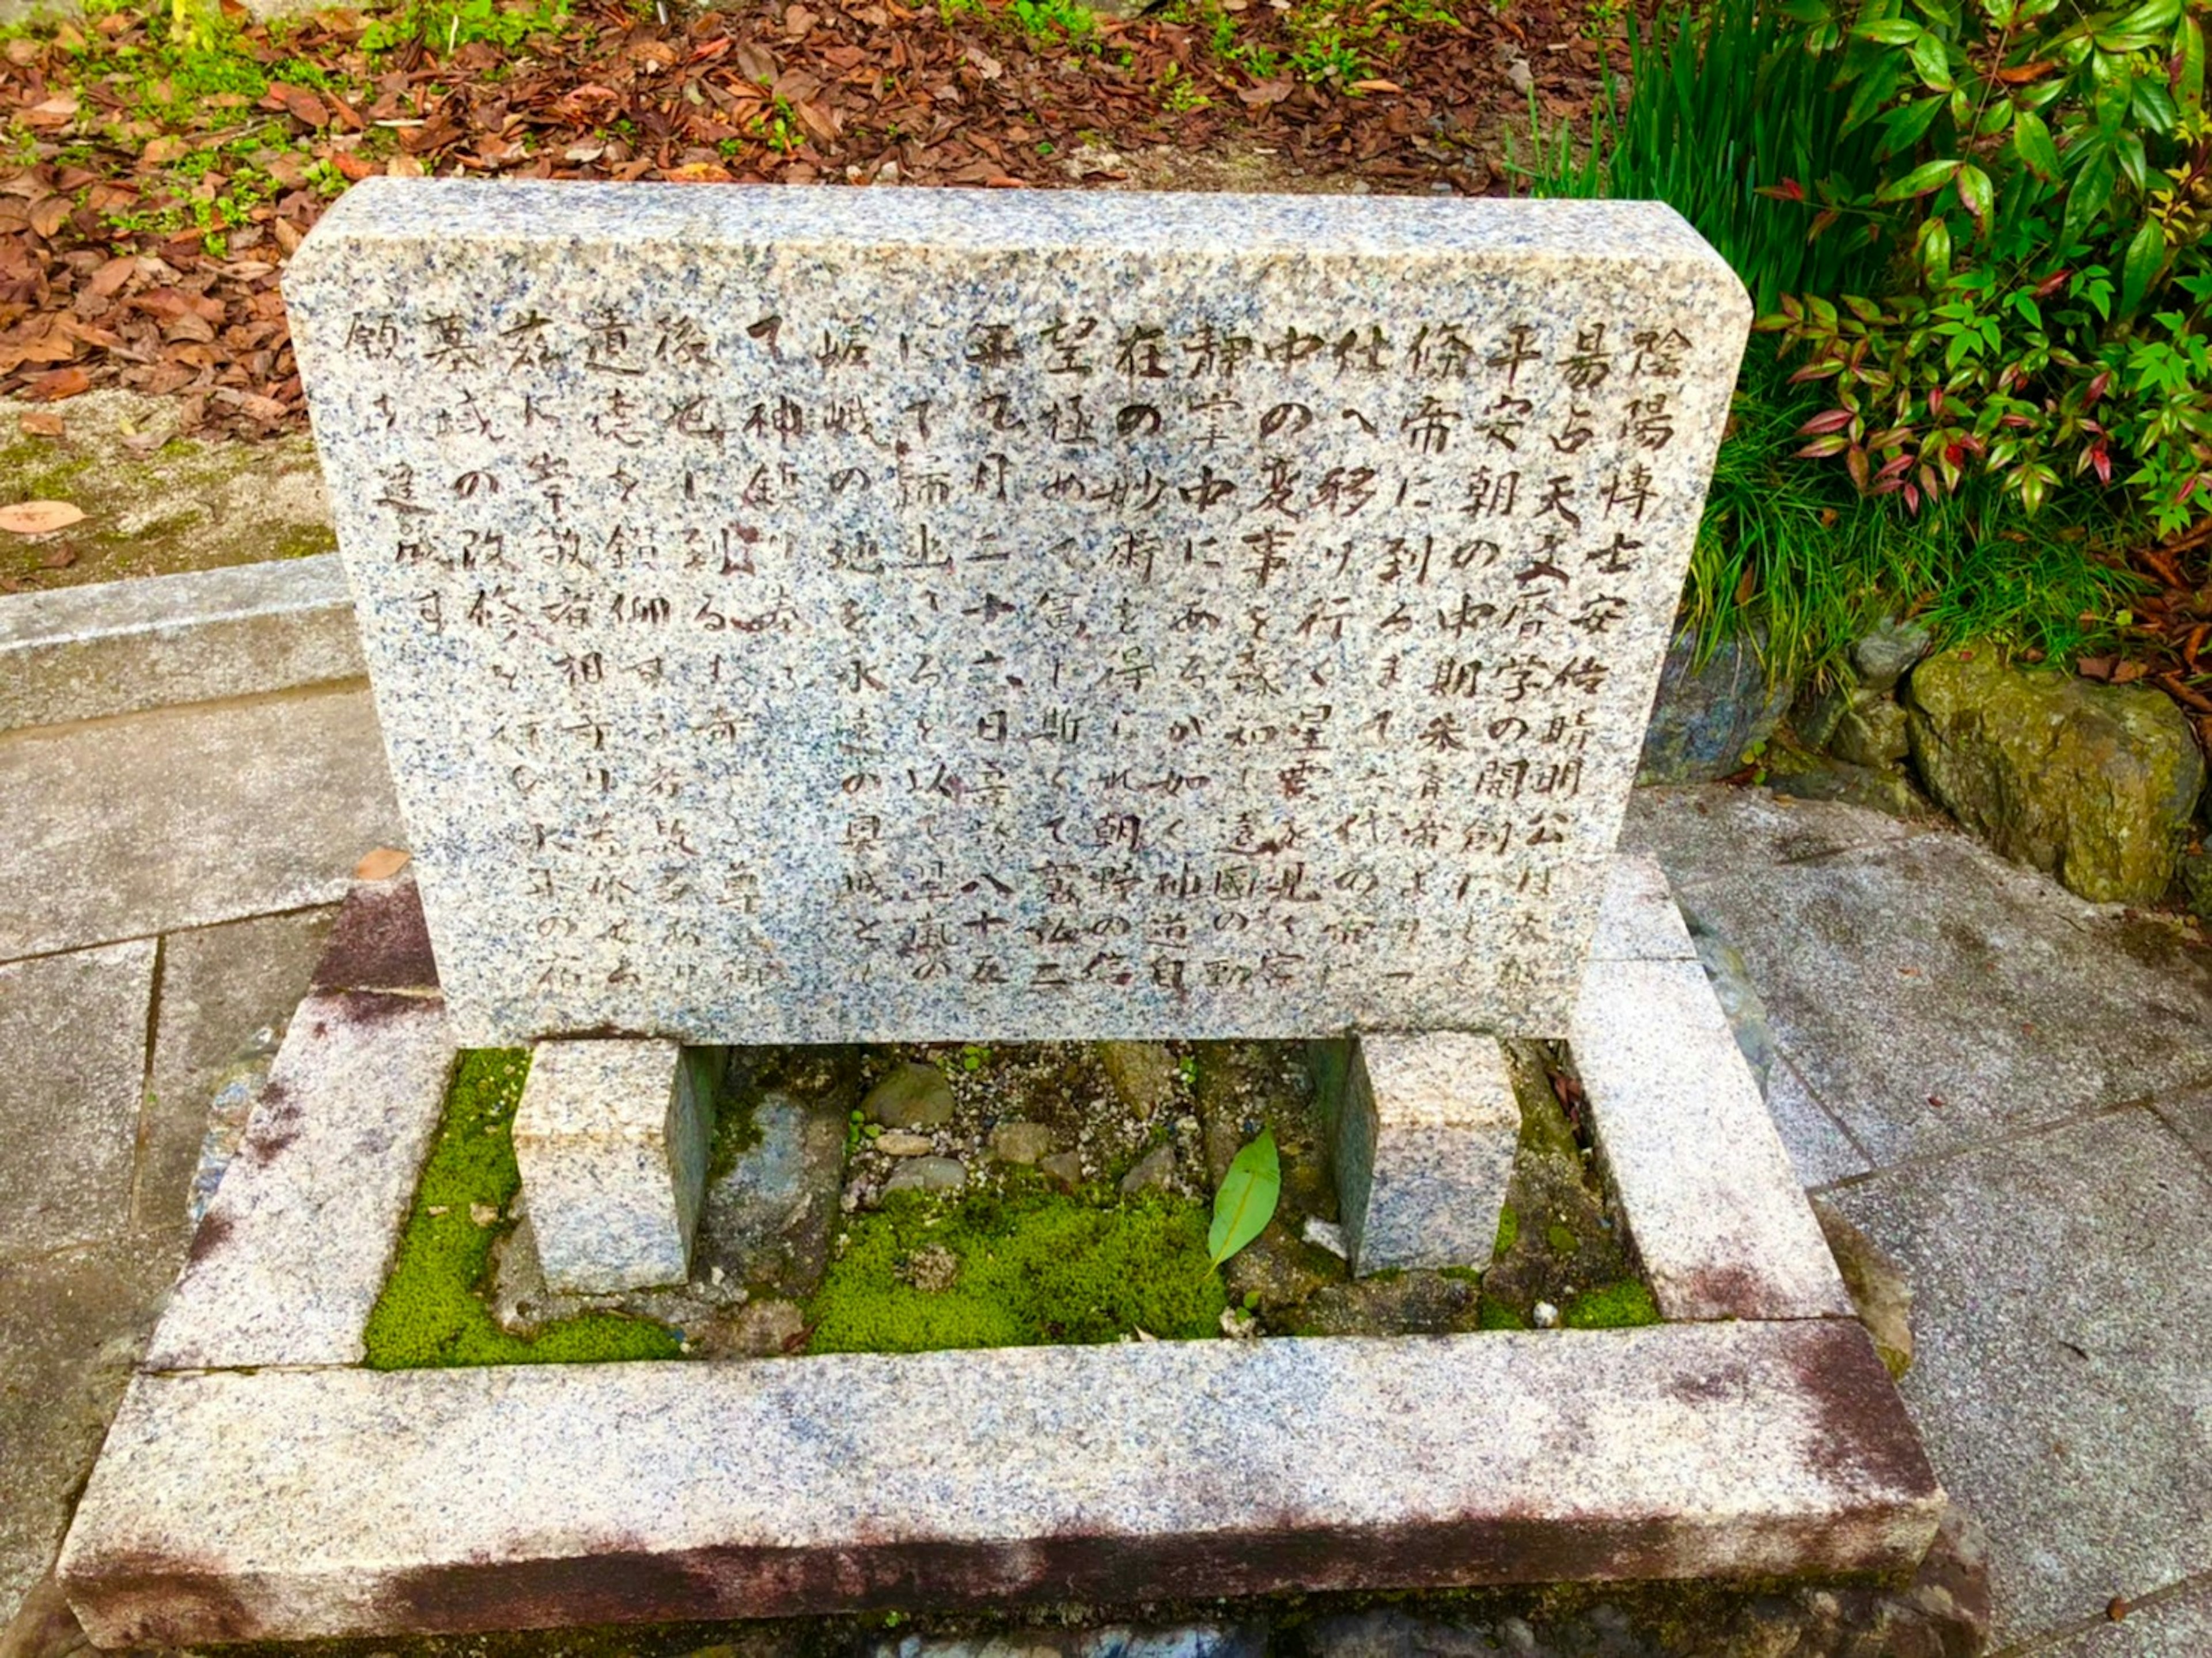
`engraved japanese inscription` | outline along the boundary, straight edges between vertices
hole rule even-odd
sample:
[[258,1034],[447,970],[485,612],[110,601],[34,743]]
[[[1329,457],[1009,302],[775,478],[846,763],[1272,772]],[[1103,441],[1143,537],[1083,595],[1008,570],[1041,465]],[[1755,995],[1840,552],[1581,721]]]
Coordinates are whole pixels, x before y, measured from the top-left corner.
[[286,283],[314,422],[444,983],[465,1042],[612,1029],[707,1041],[1311,1034],[1349,1027],[1562,1029],[1636,759],[1749,311],[1726,266],[1663,207],[1605,204],[392,183],[349,192],[299,253]]

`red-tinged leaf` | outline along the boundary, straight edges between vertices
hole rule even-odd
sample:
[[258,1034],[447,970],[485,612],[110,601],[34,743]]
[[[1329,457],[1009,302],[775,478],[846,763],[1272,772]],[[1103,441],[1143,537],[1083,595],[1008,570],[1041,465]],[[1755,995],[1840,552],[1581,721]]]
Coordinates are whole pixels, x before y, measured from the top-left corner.
[[138,261],[136,256],[125,254],[110,258],[99,267],[86,285],[86,290],[94,299],[111,298],[124,287],[137,269]]
[[1796,459],[1822,459],[1843,452],[1850,446],[1848,438],[1839,434],[1820,438],[1795,452]]
[[72,366],[46,372],[33,378],[25,388],[25,394],[33,400],[46,402],[59,401],[79,395],[90,389],[91,381],[84,368]]
[[2143,677],[2148,671],[2142,663],[2133,661],[2125,661],[2117,665],[2112,676],[2112,683],[2117,685],[2124,685]]
[[2059,270],[2045,278],[2032,290],[2033,298],[2039,301],[2051,297],[2064,287],[2073,273],[2069,267]]
[[1809,437],[1824,435],[1841,431],[1850,423],[1855,417],[1852,411],[1847,408],[1825,411],[1807,421],[1798,429],[1798,435]]
[[2084,407],[2093,406],[2102,398],[2109,388],[2112,376],[2110,370],[2101,372],[2093,378],[2085,391]]
[[272,100],[289,114],[311,128],[320,129],[328,125],[331,120],[328,108],[311,88],[271,82],[267,102]]
[[2096,472],[2101,485],[2109,485],[2112,475],[2112,466],[2108,451],[2100,444],[2093,450],[2091,455],[2093,467]]
[[1848,449],[1845,456],[1847,471],[1856,488],[1863,494],[1867,493],[1869,484],[1869,473],[1867,451],[1862,446],[1854,445]]
[[1790,384],[1803,384],[1817,380],[1832,377],[1840,371],[1842,365],[1833,360],[1809,364],[1790,375]]
[[1920,504],[1920,491],[1915,484],[1906,483],[1902,490],[1908,509],[1913,516],[1917,517]]

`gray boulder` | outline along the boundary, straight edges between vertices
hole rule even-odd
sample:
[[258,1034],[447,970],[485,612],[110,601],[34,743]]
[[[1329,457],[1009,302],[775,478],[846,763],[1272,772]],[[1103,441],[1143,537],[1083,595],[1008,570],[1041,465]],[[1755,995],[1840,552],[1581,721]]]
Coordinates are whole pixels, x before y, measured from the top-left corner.
[[1659,689],[1644,740],[1638,783],[1656,784],[1712,780],[1741,768],[1746,751],[1770,737],[1792,699],[1791,686],[1770,683],[1761,653],[1762,640],[1740,635],[1720,643],[1703,665],[1697,665],[1698,636],[1686,632],[1676,639],[1663,665]]

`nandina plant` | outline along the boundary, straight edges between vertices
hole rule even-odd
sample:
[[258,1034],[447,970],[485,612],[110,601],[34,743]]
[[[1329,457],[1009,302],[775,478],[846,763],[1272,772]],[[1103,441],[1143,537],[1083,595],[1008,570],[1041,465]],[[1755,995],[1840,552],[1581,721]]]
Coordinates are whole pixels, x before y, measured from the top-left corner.
[[2205,508],[2212,482],[2212,358],[2208,353],[2212,278],[2203,241],[2212,223],[2212,123],[2205,116],[2203,8],[2170,0],[2088,14],[2050,0],[1867,0],[1854,8],[1790,0],[1804,51],[1833,58],[1838,83],[1850,89],[1843,131],[1876,131],[1879,179],[1856,198],[1830,203],[1820,224],[1862,223],[1890,248],[1887,291],[1878,297],[1791,295],[1760,325],[1805,354],[1796,379],[1831,382],[1834,402],[1804,424],[1802,456],[1839,458],[1863,493],[1898,495],[1912,512],[1976,474],[1991,476],[2032,512],[2060,484],[2124,488],[2162,534],[2180,529]]

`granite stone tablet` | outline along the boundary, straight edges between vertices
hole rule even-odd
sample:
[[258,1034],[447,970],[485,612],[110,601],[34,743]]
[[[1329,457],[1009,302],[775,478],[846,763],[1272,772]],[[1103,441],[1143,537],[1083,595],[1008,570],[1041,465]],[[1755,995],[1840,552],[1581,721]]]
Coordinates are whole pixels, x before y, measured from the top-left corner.
[[1316,1035],[1350,1028],[1565,1030],[1750,314],[1726,264],[1658,204],[370,180],[346,194],[291,262],[287,301],[442,981],[464,1044],[614,1032],[703,1042]]

